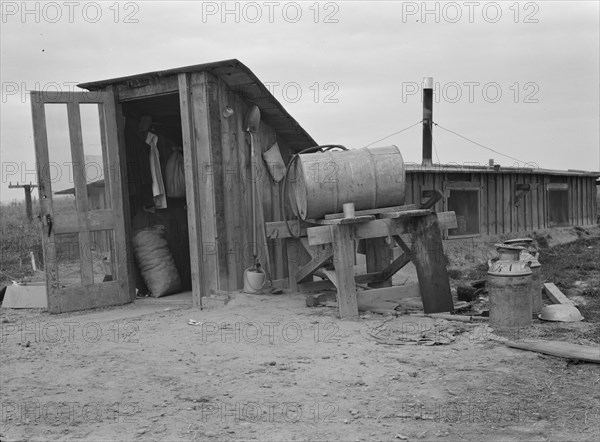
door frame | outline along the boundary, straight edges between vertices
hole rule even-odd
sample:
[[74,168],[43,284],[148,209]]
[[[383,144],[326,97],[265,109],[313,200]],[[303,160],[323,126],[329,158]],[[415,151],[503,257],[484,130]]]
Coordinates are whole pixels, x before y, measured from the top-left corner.
[[[174,93],[179,93],[186,192],[193,306],[201,309],[203,297],[220,293],[219,277],[220,269],[219,258],[221,253],[217,232],[215,184],[214,153],[220,151],[220,130],[211,124],[211,115],[220,115],[216,98],[209,90],[210,77],[206,71],[184,72],[163,77],[148,79],[148,83],[141,87],[134,87],[126,82],[117,83],[114,88],[120,120],[123,116],[121,104],[134,100],[139,100]],[[123,138],[123,127],[119,128],[119,136]]]
[[202,307],[202,297],[218,293],[219,251],[217,239],[216,213],[214,183],[215,176],[212,172],[213,163],[212,152],[214,147],[211,135],[208,80],[206,72],[178,73],[178,83],[180,102],[186,183],[186,201],[188,209],[188,222],[193,301],[193,307]]
[[[175,75],[161,78],[159,83],[156,79],[147,80],[149,84],[139,88],[133,88],[129,83],[118,83],[115,87],[115,96],[120,125],[119,132],[122,146],[124,146],[124,129],[121,121],[125,118],[122,109],[123,104],[133,101],[143,100],[170,94],[179,94],[186,192],[186,198],[190,252],[190,263],[193,306],[198,308],[202,306],[201,298],[209,294],[212,286],[212,292],[216,292],[216,279],[206,275],[216,274],[210,267],[207,261],[211,260],[211,255],[217,256],[217,252],[213,247],[215,237],[205,236],[201,216],[205,218],[204,223],[209,224],[209,218],[214,218],[210,209],[200,211],[200,207],[206,208],[210,207],[206,202],[214,193],[209,185],[213,178],[211,174],[204,174],[204,180],[199,175],[210,162],[210,150],[208,146],[211,140],[207,137],[209,124],[209,111],[205,99],[207,91],[207,84],[190,80],[191,73],[181,73]],[[123,148],[120,156],[127,156]],[[196,73],[195,77],[199,75],[204,78],[200,73]],[[127,223],[127,230],[131,225]],[[130,210],[127,204],[126,211]]]

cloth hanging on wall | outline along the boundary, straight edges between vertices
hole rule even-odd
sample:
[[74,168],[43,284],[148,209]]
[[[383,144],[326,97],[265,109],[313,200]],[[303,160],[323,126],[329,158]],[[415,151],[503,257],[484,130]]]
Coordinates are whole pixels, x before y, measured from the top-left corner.
[[181,147],[173,147],[173,151],[167,162],[165,170],[165,183],[167,196],[171,198],[185,198],[186,194],[185,181],[185,173],[184,160]]
[[265,152],[262,153],[262,156],[269,172],[273,180],[278,183],[284,178],[286,170],[286,166],[284,162],[277,142],[275,142],[271,148]]
[[146,139],[146,143],[150,146],[150,170],[152,178],[152,190],[154,198],[155,207],[158,209],[167,209],[167,203],[164,183],[163,181],[160,162],[159,152],[157,146],[158,140],[158,136],[152,132],[148,132]]

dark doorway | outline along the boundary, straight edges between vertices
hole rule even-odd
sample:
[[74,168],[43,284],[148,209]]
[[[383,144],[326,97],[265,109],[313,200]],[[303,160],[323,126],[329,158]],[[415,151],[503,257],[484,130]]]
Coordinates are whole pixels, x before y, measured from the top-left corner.
[[[127,159],[128,187],[130,199],[131,227],[132,232],[149,227],[160,225],[165,227],[168,246],[173,258],[182,283],[182,291],[191,291],[191,271],[186,196],[173,198],[166,195],[166,208],[153,207],[154,200],[151,188],[150,176],[147,172],[149,146],[139,137],[140,122],[151,122],[148,131],[158,135],[157,147],[159,154],[161,172],[166,186],[168,186],[166,168],[171,155],[183,145],[179,94],[176,93],[122,102],[122,110],[126,121],[124,138]],[[139,273],[136,268],[136,285],[142,285]]]
[[548,189],[548,219],[550,227],[568,225],[568,188],[563,189]]
[[447,201],[448,207],[448,211],[454,211],[456,215],[458,227],[455,229],[448,229],[448,236],[453,236],[476,235],[480,233],[479,212],[479,189],[450,189]]

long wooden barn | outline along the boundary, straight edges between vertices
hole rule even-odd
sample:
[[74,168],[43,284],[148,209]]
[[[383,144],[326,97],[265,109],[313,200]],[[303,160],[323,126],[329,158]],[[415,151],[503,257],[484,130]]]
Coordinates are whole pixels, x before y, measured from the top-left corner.
[[564,226],[591,226],[597,223],[598,210],[596,196],[596,180],[600,176],[599,172],[549,170],[537,168],[516,168],[493,165],[488,167],[464,165],[439,165],[425,166],[414,164],[406,164],[406,203],[419,203],[425,199],[423,192],[434,189],[443,191],[444,198],[434,206],[437,211],[456,211],[458,227],[448,231],[447,238],[453,238],[484,235],[492,235],[521,232]]

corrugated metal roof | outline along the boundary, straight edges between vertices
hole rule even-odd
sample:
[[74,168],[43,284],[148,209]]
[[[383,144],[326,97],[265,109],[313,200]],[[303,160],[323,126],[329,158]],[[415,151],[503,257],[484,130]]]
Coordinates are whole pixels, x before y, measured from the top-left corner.
[[91,91],[105,88],[110,85],[135,81],[150,77],[158,78],[191,72],[209,72],[221,79],[233,90],[241,95],[249,105],[257,105],[261,112],[261,118],[286,140],[292,149],[296,151],[318,145],[315,141],[285,109],[251,70],[237,59],[220,61],[187,66],[173,69],[150,72],[98,81],[82,83],[78,85],[80,88],[87,89]]
[[566,170],[560,170],[546,169],[534,166],[512,167],[505,167],[500,165],[492,166],[449,164],[434,164],[431,166],[425,166],[415,163],[405,163],[405,171],[413,173],[421,172],[432,173],[493,173],[516,174],[529,174],[558,175],[579,176],[600,177],[600,172],[596,171]]

